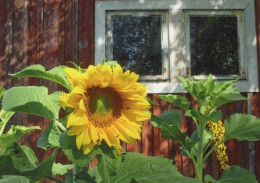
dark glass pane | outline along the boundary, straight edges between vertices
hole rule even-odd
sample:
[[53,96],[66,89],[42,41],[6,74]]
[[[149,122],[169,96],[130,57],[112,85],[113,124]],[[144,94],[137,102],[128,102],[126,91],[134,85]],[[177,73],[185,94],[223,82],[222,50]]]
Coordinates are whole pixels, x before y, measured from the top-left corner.
[[141,75],[162,75],[162,67],[161,44],[161,16],[157,15],[145,16],[117,15],[114,15],[111,17],[112,23],[112,32],[113,34],[112,38],[113,60],[118,61],[121,65],[126,67],[131,70]]
[[209,74],[220,75],[239,74],[239,58],[238,45],[237,22],[237,18],[231,16],[227,17],[221,16],[223,17],[197,17],[193,16],[195,17],[190,17],[190,32],[191,66],[191,75]]

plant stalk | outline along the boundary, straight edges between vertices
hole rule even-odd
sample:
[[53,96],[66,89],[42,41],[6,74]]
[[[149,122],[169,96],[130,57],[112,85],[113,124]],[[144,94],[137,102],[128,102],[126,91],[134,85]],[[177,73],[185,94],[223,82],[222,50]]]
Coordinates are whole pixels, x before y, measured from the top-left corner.
[[60,183],[66,183],[62,180],[54,177],[49,176],[51,177],[46,177],[47,179]]
[[198,132],[201,132],[197,135],[199,135],[199,143],[197,155],[197,168],[196,177],[200,180],[198,181],[203,182],[203,138],[205,127],[204,123],[200,123],[199,126],[200,131]]

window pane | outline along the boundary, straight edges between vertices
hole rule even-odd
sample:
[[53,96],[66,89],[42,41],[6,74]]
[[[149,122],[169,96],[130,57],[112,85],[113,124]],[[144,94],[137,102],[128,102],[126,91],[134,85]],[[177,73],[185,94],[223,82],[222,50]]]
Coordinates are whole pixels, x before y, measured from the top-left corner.
[[191,74],[194,75],[207,74],[222,75],[239,74],[239,60],[238,43],[237,22],[237,18],[234,16],[224,16],[206,17],[190,16],[190,39],[191,61]]
[[161,20],[162,16],[160,15],[134,16],[132,15],[111,15],[112,33],[112,38],[113,60],[117,61],[122,65],[135,72],[141,75],[162,75],[162,65],[161,42]]

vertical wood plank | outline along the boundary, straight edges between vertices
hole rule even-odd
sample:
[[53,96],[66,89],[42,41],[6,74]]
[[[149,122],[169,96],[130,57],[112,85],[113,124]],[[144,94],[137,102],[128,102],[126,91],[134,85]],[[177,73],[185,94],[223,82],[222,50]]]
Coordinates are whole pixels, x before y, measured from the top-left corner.
[[[161,138],[160,140],[160,152],[163,156],[165,158],[169,158],[169,139],[165,139]],[[168,105],[167,101],[163,100],[161,100],[160,113],[162,114],[168,111]],[[161,133],[160,136],[161,137]]]
[[64,44],[65,50],[65,58],[64,56],[65,62],[72,61],[73,54],[72,51],[72,14],[73,0],[66,0],[65,9],[65,38],[64,36],[65,42],[65,46]]
[[79,30],[78,28],[79,45],[78,50],[79,48],[79,53],[78,58],[79,56],[79,62],[83,62],[82,66],[83,68],[88,66],[89,65],[94,64],[94,14],[94,0],[87,0],[89,1],[82,0],[78,0],[78,5],[79,11],[78,18]]
[[[191,177],[193,177],[195,176],[195,172],[194,169],[193,164],[190,158],[184,156],[182,157],[183,171],[183,175]],[[183,132],[187,132],[190,136],[193,133],[194,129],[194,123],[192,119],[188,117],[184,116],[182,124],[182,126],[181,127]],[[196,99],[190,95],[188,94],[183,94],[183,96],[187,97],[187,98],[191,103],[191,108],[198,108],[198,103]],[[184,115],[184,111],[183,110],[183,115]]]
[[[154,127],[153,128],[153,154],[154,152],[153,156],[159,156],[161,155],[160,148],[161,137],[160,128]],[[156,115],[160,115],[161,113],[160,107],[159,105],[155,105],[153,108],[153,114]],[[160,104],[160,100],[159,98],[155,96],[155,93],[153,96],[153,101],[156,103]]]
[[[37,63],[37,14],[37,0],[30,0],[28,6],[29,17],[28,18],[29,25],[28,30],[29,31],[28,38],[28,65],[38,64]],[[27,139],[27,143],[33,150],[38,158],[40,158],[40,150],[36,146],[37,139],[39,138],[40,131],[36,130],[35,130],[33,131],[32,131]],[[41,124],[42,118],[34,115],[28,115],[27,118],[28,122],[28,126],[37,126]],[[38,86],[40,82],[41,81],[37,78],[29,78],[28,84]]]
[[1,26],[0,33],[0,86],[4,86],[5,88],[7,74],[8,70],[7,69],[8,64],[7,61],[7,40],[7,32],[6,34],[7,26],[7,10],[6,12],[7,6],[7,2],[6,0],[4,1],[0,1],[0,28]]
[[[153,152],[153,138],[152,134],[153,132],[153,128],[150,122],[150,120],[146,120],[146,122],[145,120],[143,124],[142,141],[142,152],[145,156],[146,155],[152,156]],[[152,100],[153,98],[154,97],[150,94],[149,93],[148,98]],[[150,111],[151,113],[153,109],[153,105],[152,108],[151,107]]]

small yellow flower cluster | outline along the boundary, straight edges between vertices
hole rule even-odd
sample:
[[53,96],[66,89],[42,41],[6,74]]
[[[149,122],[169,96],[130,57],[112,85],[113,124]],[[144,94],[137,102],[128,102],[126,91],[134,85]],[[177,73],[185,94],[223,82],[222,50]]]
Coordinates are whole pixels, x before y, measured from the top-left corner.
[[[208,127],[210,132],[212,133],[213,137],[212,141],[212,146],[216,145],[217,144],[224,139],[225,129],[223,122],[220,120],[216,123],[215,123],[211,121],[208,122]],[[229,167],[228,162],[228,156],[226,152],[227,148],[225,144],[223,143],[219,145],[215,151],[216,154],[221,166],[221,170],[222,168],[223,170]]]

